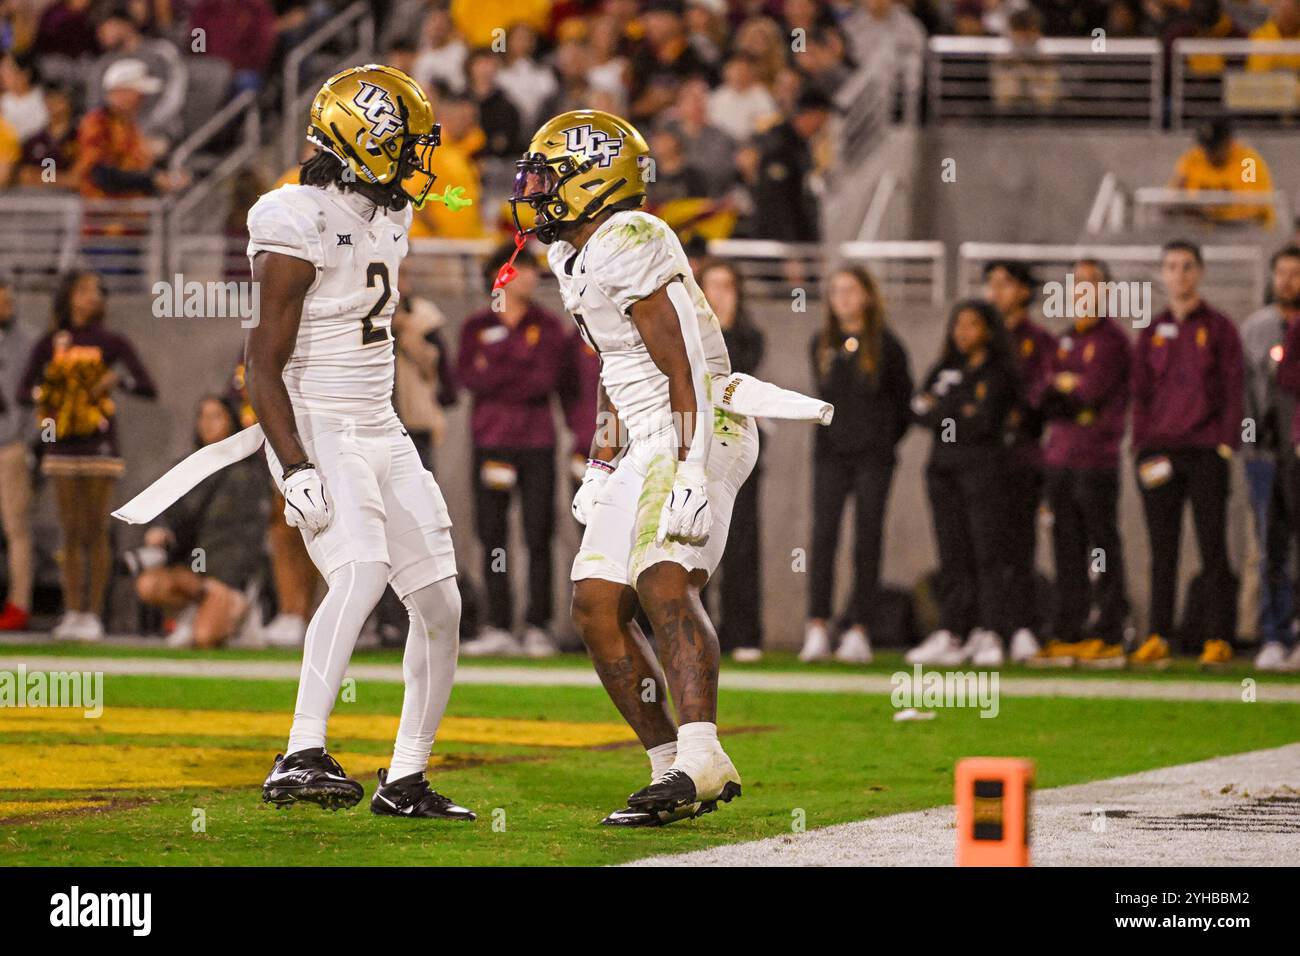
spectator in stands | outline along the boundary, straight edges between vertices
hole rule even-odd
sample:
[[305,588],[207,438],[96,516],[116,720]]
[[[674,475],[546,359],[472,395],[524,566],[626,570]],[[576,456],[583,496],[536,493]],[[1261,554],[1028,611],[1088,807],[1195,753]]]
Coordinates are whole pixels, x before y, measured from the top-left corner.
[[558,87],[542,105],[539,111],[540,116],[549,117],[577,109],[590,108],[593,92],[590,74],[592,62],[590,46],[579,39],[568,38],[557,45],[553,59],[555,70],[558,80]]
[[754,189],[755,217],[755,237],[790,242],[818,242],[821,234],[817,201],[810,188],[809,178],[814,169],[811,143],[824,129],[833,109],[824,95],[810,89],[802,95],[792,116],[766,133],[759,141],[758,178]]
[[1201,574],[1195,592],[1203,620],[1203,666],[1230,662],[1235,587],[1226,546],[1226,513],[1230,487],[1230,459],[1241,437],[1243,366],[1241,341],[1233,322],[1204,301],[1199,288],[1204,266],[1199,246],[1178,239],[1163,246],[1160,277],[1169,305],[1139,332],[1133,363],[1133,443],[1151,550],[1149,636],[1129,658],[1136,665],[1161,666],[1170,656],[1168,636],[1172,634],[1177,593],[1179,549],[1185,501],[1191,502],[1201,560]]
[[7,557],[8,587],[7,599],[0,613],[0,631],[23,631],[29,624],[33,582],[33,546],[31,522],[32,488],[29,448],[33,432],[30,413],[18,401],[19,385],[25,362],[33,347],[33,339],[17,321],[12,283],[6,278],[0,277],[0,529],[3,533]]
[[769,88],[776,82],[778,74],[788,66],[789,54],[789,43],[777,22],[769,17],[756,15],[744,20],[737,29],[733,45],[733,54],[743,54],[751,59],[760,83]]
[[726,0],[686,0],[684,18],[684,23],[689,43],[697,56],[714,72],[721,63],[724,52],[729,44],[729,33],[726,19],[727,13]]
[[[1263,42],[1300,39],[1300,0],[1271,0],[1269,17],[1264,23],[1250,32],[1250,39]],[[1259,72],[1282,71],[1295,72],[1300,70],[1300,54],[1253,54],[1247,58],[1246,69]]]
[[[522,653],[536,657],[549,656],[557,651],[548,631],[552,618],[553,582],[552,540],[555,517],[555,437],[552,402],[568,359],[569,344],[561,320],[532,301],[539,277],[537,262],[522,254],[516,261],[517,277],[491,298],[494,306],[469,316],[462,327],[457,366],[457,380],[473,397],[471,424],[474,453],[475,523],[482,550],[489,626],[480,637],[461,646],[461,654],[472,656]],[[517,491],[528,555],[528,606],[522,643],[513,633],[513,600],[506,560],[510,508]],[[484,291],[491,290],[499,265],[515,251],[511,242],[490,257],[484,277]]]
[[443,409],[455,405],[458,395],[451,369],[451,357],[442,333],[445,321],[442,313],[431,299],[413,292],[408,271],[399,275],[399,301],[393,317],[392,327],[395,346],[395,386],[394,405],[399,418],[407,430],[426,470],[433,471],[433,452],[443,439],[446,427]]
[[427,92],[439,83],[456,92],[463,90],[465,78],[465,64],[468,54],[468,49],[464,41],[457,33],[449,11],[442,7],[435,7],[430,10],[423,26],[420,49],[411,74]]
[[267,0],[197,0],[190,14],[191,31],[202,30],[207,55],[215,56],[229,63],[233,71],[232,87],[235,94],[244,90],[260,90],[277,43],[277,26],[275,14]]
[[516,159],[526,145],[525,137],[532,132],[524,130],[520,112],[499,86],[500,56],[487,48],[477,48],[470,53],[466,65],[466,92],[478,109],[478,123],[487,138],[481,154],[488,157]]
[[7,188],[12,185],[20,165],[22,154],[21,142],[17,133],[11,125],[4,119],[0,117],[0,189]]
[[1007,523],[1003,537],[1006,568],[1007,625],[1011,635],[1010,657],[1021,662],[1037,654],[1039,622],[1037,611],[1035,561],[1038,513],[1043,491],[1043,463],[1041,441],[1043,422],[1040,406],[1046,384],[1045,371],[1057,346],[1053,335],[1030,318],[1029,310],[1034,298],[1034,279],[1028,267],[1022,262],[1003,260],[988,263],[983,270],[985,298],[1000,314],[1009,337],[1018,375],[1017,401],[1009,414],[1007,425],[1009,451],[1003,493],[1006,504]]
[[1291,490],[1297,479],[1296,446],[1291,437],[1291,424],[1297,413],[1296,396],[1279,387],[1280,367],[1289,333],[1300,317],[1300,246],[1290,245],[1275,253],[1271,262],[1272,303],[1253,313],[1240,328],[1245,365],[1244,420],[1255,441],[1242,443],[1253,521],[1261,567],[1258,625],[1260,648],[1254,664],[1259,671],[1300,670],[1300,650],[1287,654],[1293,642],[1293,623],[1297,609],[1291,555],[1293,539],[1300,534],[1300,519]]
[[91,14],[92,0],[56,0],[42,12],[32,51],[37,56],[54,54],[75,60],[98,53],[95,27]]
[[853,72],[847,60],[847,45],[842,32],[835,26],[820,25],[813,28],[807,38],[805,52],[795,59],[795,63],[807,84],[818,89],[828,97],[833,97]]
[[688,41],[682,16],[683,8],[681,0],[651,0],[644,7],[640,19],[646,35],[631,58],[631,116],[634,121],[651,119],[675,102],[681,83],[693,76],[712,77],[712,68]]
[[812,339],[810,350],[817,395],[836,406],[836,418],[829,427],[816,429],[813,465],[813,520],[809,573],[808,617],[800,660],[808,662],[830,658],[836,558],[845,503],[852,496],[855,514],[854,554],[855,580],[851,602],[843,618],[837,660],[867,664],[872,658],[870,635],[880,591],[880,568],[886,509],[896,463],[896,446],[912,421],[909,409],[913,385],[904,348],[887,324],[882,298],[874,277],[862,267],[838,268],[828,279],[825,325]]
[[414,211],[409,235],[413,238],[432,236],[447,238],[477,238],[483,235],[483,221],[481,217],[482,187],[480,174],[473,157],[483,150],[487,138],[477,123],[477,107],[466,94],[443,93],[436,101],[435,113],[441,126],[441,144],[434,150],[430,164],[441,189],[449,185],[464,187],[464,196],[475,204],[467,210],[453,212],[441,203],[431,202]]
[[765,127],[778,120],[777,105],[771,93],[758,79],[753,58],[745,54],[735,54],[727,61],[723,71],[722,83],[709,94],[709,122],[739,143],[747,142]]
[[[705,593],[716,593],[719,605],[718,636],[721,650],[741,662],[753,662],[761,659],[763,638],[762,621],[762,588],[759,501],[761,478],[761,453],[760,459],[738,493],[733,506],[730,532],[719,570]],[[743,280],[734,265],[727,261],[705,259],[696,269],[701,288],[719,320],[734,372],[755,374],[763,361],[765,342],[763,334],[752,321],[745,304]]]
[[513,25],[508,32],[503,64],[498,71],[497,84],[519,111],[522,126],[530,132],[548,117],[541,115],[542,104],[560,88],[553,69],[541,61],[537,54],[538,34],[530,25],[521,22]]
[[[1178,160],[1170,186],[1194,192],[1205,190],[1250,193],[1267,193],[1273,190],[1272,177],[1267,163],[1257,151],[1234,136],[1231,122],[1225,117],[1203,123],[1196,132],[1196,144]],[[1257,223],[1271,228],[1275,219],[1273,206],[1249,204],[1208,206],[1200,214],[1216,223]]]
[[122,4],[111,9],[99,22],[97,33],[103,53],[95,63],[89,87],[89,101],[93,107],[103,103],[105,93],[103,82],[106,72],[113,64],[129,59],[143,63],[149,75],[158,81],[156,92],[145,95],[140,107],[138,125],[146,137],[174,143],[182,134],[181,110],[185,99],[188,82],[185,66],[176,47],[167,40],[143,37],[131,16],[127,4]]
[[49,122],[49,112],[44,89],[35,82],[33,61],[28,57],[9,52],[0,61],[0,85],[3,89],[0,99],[0,114],[13,129],[23,147],[45,130]]
[[105,105],[86,114],[79,125],[75,175],[83,196],[90,198],[114,197],[132,198],[172,192],[185,187],[190,182],[187,174],[154,169],[158,159],[157,144],[146,139],[137,122],[138,113],[144,97],[157,92],[161,85],[158,79],[149,75],[143,61],[123,58],[110,66],[103,76]]
[[157,394],[152,380],[128,338],[103,328],[106,300],[99,275],[79,270],[62,277],[54,294],[54,329],[36,342],[18,387],[20,401],[35,405],[43,439],[42,473],[52,479],[64,538],[61,569],[65,614],[52,633],[55,639],[93,641],[103,637],[101,616],[111,565],[107,527],[112,489],[124,470],[116,435],[117,405],[112,396],[116,389],[152,400]]
[[1225,11],[1232,19],[1236,30],[1244,34],[1248,34],[1261,26],[1269,19],[1269,0],[1224,0]]
[[698,171],[702,180],[703,192],[696,195],[719,197],[733,184],[735,177],[734,161],[735,143],[728,134],[711,123],[709,116],[709,88],[704,78],[696,77],[687,80],[681,85],[675,107],[668,116],[665,125],[676,136],[690,165]]
[[998,667],[1002,662],[1001,632],[1005,630],[1004,568],[1002,538],[1004,532],[1005,420],[1016,402],[1018,374],[1009,339],[997,310],[985,301],[967,300],[953,307],[941,357],[928,374],[911,407],[918,422],[934,434],[925,477],[940,563],[938,581],[941,627],[905,655],[908,663],[952,666],[968,661],[977,667]]
[[[1095,667],[1123,666],[1125,661],[1122,643],[1128,607],[1124,558],[1117,517],[1120,482],[1119,456],[1126,428],[1131,350],[1126,333],[1105,311],[1104,286],[1110,279],[1105,263],[1085,258],[1073,265],[1074,322],[1062,335],[1044,370],[1046,386],[1042,409],[1049,427],[1043,456],[1046,472],[1046,495],[1053,516],[1052,537],[1055,570],[1054,637],[1037,656],[1036,664]],[[1094,624],[1089,625],[1094,596],[1097,610]],[[1095,573],[1095,587],[1090,581],[1090,571]]]
[[[1173,46],[1178,39],[1230,39],[1244,36],[1224,9],[1222,0],[1191,0],[1185,11],[1178,11],[1165,22],[1161,31],[1161,37],[1165,58],[1165,82],[1168,84],[1174,57]],[[1220,75],[1225,67],[1225,59],[1219,54],[1197,54],[1187,58],[1186,64],[1189,71],[1202,76]]]
[[888,75],[905,79],[913,69],[918,69],[925,51],[926,39],[924,28],[914,15],[898,0],[860,0],[858,10],[843,21],[842,26],[848,38],[854,62],[864,65],[885,62]]
[[[176,616],[176,626],[166,641],[169,647],[218,647],[237,634],[250,605],[245,592],[262,566],[263,534],[268,509],[267,480],[260,456],[251,456],[217,471],[172,504],[144,534],[144,547],[128,556],[128,566],[137,571],[135,593],[144,604],[166,610]],[[199,400],[195,424],[195,446],[202,447],[223,440],[238,430],[237,414],[222,398],[212,395]]]
[[48,120],[44,129],[29,139],[23,147],[17,181],[21,186],[49,186],[65,189],[76,189],[75,169],[76,165],[77,127],[74,122],[71,98],[64,89],[52,88],[45,91],[45,101]]
[[497,0],[491,3],[485,3],[480,0],[451,0],[450,13],[458,31],[471,48],[488,47],[498,38],[496,31],[515,23],[526,23],[538,32],[546,30],[553,0]]
[[623,49],[622,38],[616,19],[609,15],[601,15],[591,19],[589,44],[592,60],[588,75],[592,88],[614,93],[619,96],[622,102],[617,112],[624,112],[630,69],[629,61]]
[[654,160],[653,177],[649,183],[649,200],[655,208],[677,200],[706,196],[707,192],[705,178],[697,167],[687,161],[680,138],[673,129],[664,126],[650,136],[651,154]]

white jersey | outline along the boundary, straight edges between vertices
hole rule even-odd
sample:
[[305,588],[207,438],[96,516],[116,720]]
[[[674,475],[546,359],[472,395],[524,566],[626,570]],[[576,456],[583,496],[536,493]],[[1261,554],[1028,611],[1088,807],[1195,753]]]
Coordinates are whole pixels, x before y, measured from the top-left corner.
[[393,421],[394,348],[390,325],[398,300],[398,269],[409,248],[407,235],[412,216],[410,206],[396,213],[374,205],[353,192],[298,185],[286,185],[262,196],[248,214],[249,243],[246,251],[250,259],[263,250],[305,259],[316,267],[316,277],[306,296],[296,345],[282,376],[295,412],[363,424],[383,424]]
[[632,305],[675,279],[681,280],[695,308],[709,376],[730,374],[730,364],[720,324],[692,274],[689,262],[678,238],[662,219],[641,211],[622,211],[607,218],[580,251],[567,242],[556,241],[548,249],[548,263],[558,278],[565,308],[573,317],[587,343],[601,356],[601,381],[630,438],[645,438],[671,424],[668,379],[656,366],[630,315]]

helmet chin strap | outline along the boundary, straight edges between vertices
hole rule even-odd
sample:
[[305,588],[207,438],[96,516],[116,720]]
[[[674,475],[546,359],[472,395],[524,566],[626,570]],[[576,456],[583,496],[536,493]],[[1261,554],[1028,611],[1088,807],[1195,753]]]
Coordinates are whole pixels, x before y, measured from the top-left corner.
[[524,247],[527,241],[527,237],[523,232],[517,231],[514,238],[515,248],[508,261],[500,268],[493,284],[493,291],[503,288],[516,278],[518,273],[514,265],[515,260]]

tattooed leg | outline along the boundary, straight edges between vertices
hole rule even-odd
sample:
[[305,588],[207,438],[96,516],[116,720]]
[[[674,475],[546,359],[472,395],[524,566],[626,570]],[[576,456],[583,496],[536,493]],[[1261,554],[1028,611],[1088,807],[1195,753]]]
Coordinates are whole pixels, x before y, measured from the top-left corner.
[[647,640],[635,620],[636,594],[630,587],[601,579],[585,579],[575,583],[572,607],[573,621],[592,657],[596,671],[608,695],[647,750],[676,740],[677,730],[668,707],[664,674]]
[[707,574],[700,570],[689,572],[679,564],[661,561],[642,572],[637,582],[637,591],[654,631],[680,724],[696,722],[716,723],[718,681],[720,658],[718,639],[700,599],[700,591],[707,580]]

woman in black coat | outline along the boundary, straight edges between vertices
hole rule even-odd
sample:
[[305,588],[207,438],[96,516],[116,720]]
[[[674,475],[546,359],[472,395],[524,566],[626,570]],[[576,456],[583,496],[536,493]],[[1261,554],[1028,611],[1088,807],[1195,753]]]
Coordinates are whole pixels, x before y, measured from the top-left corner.
[[935,435],[925,475],[940,563],[939,586],[942,627],[906,655],[908,662],[949,666],[969,661],[980,667],[998,667],[1002,661],[1002,633],[1006,624],[999,584],[1005,561],[1000,540],[1005,531],[1006,418],[1017,397],[1017,373],[1007,334],[998,312],[988,303],[972,300],[958,303],[950,315],[943,354],[912,403],[917,420]]
[[853,597],[843,616],[837,660],[866,664],[872,659],[869,630],[878,601],[885,512],[896,461],[895,448],[909,425],[912,382],[904,348],[888,327],[877,283],[864,267],[843,267],[829,276],[825,324],[811,342],[811,359],[819,396],[835,406],[836,412],[830,427],[816,429],[813,484],[813,532],[810,558],[808,619],[800,659],[806,662],[824,660],[831,655],[835,558],[839,541],[844,505],[850,496],[854,497],[856,517],[854,557],[856,577]]

